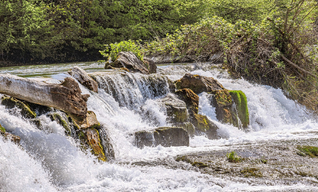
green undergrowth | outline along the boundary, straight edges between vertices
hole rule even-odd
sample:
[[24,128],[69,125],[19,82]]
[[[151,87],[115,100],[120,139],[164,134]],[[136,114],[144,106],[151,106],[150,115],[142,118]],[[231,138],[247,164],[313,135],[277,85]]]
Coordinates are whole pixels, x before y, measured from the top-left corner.
[[297,153],[298,155],[303,156],[318,157],[318,147],[312,146],[297,146],[297,148],[299,151]]
[[229,90],[229,92],[231,96],[235,103],[237,112],[238,114],[239,119],[240,119],[243,126],[245,128],[248,126],[249,122],[249,113],[247,104],[247,100],[246,96],[243,91],[237,90]]

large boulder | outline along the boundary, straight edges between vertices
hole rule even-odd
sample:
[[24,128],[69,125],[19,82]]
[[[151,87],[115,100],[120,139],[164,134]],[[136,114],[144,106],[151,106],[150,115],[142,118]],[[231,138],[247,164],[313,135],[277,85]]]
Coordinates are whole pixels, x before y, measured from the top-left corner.
[[112,63],[110,64],[114,67],[115,66],[120,66],[129,69],[130,71],[143,73],[144,74],[149,74],[149,72],[147,68],[143,62],[139,59],[136,56],[136,55],[131,52],[119,52],[118,55],[117,59]]
[[176,85],[177,89],[189,88],[190,89],[195,93],[198,94],[202,92],[210,92],[214,93],[214,91],[219,90],[223,90],[224,88],[218,81],[211,77],[206,77],[198,75],[194,75],[187,73],[181,79],[176,81]]
[[93,91],[97,93],[98,91],[98,83],[87,74],[85,70],[84,70],[79,67],[76,66],[74,67],[67,72],[72,76],[84,86]]
[[135,140],[137,147],[142,148],[145,146],[156,146],[161,145],[165,147],[176,146],[189,146],[189,135],[186,130],[182,128],[172,127],[161,127],[163,128],[158,128],[154,130],[150,131],[140,131],[135,133]]

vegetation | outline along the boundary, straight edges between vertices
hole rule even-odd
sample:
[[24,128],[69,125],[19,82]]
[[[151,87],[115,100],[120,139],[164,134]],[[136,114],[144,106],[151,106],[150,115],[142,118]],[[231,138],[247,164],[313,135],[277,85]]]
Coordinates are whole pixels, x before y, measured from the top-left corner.
[[242,161],[243,159],[239,156],[237,155],[235,151],[233,151],[229,153],[225,156],[227,156],[227,160],[230,162],[237,163]]
[[[205,3],[211,3],[211,7],[207,8],[205,13],[219,16],[207,17],[196,23],[182,26],[173,33],[167,34],[165,38],[144,42],[140,49],[140,54],[152,56],[163,55],[178,56],[178,58],[186,58],[195,61],[206,61],[217,53],[222,53],[224,66],[228,68],[232,75],[236,77],[243,77],[248,80],[259,83],[266,84],[284,89],[288,96],[307,106],[309,109],[318,110],[318,77],[317,73],[318,69],[317,26],[314,21],[317,19],[318,6],[317,1],[311,0],[256,1],[260,4],[255,4],[248,0],[242,0],[242,10],[247,10],[253,8],[259,17],[249,17],[249,12],[240,12],[236,10],[240,7],[235,5],[238,1],[227,0],[211,1],[206,0]],[[114,48],[121,44],[113,44]],[[233,8],[233,11],[227,11],[228,9]],[[212,5],[212,1],[217,3]]]
[[11,63],[63,62],[86,60],[99,60],[101,57],[98,51],[105,46],[103,45],[130,39],[135,40],[147,40],[162,36],[175,30],[182,24],[195,22],[202,17],[201,8],[203,5],[203,0],[177,0],[173,1],[169,0],[152,0],[148,1],[138,0],[114,0],[110,1],[96,0],[72,0],[54,1],[24,0],[17,1],[9,0],[1,0],[0,5],[0,67]]
[[46,1],[32,0],[2,0],[0,4],[0,67],[13,63],[37,63],[100,60],[102,56],[109,57],[114,60],[120,51],[133,51],[141,60],[145,56],[169,55],[194,61],[206,61],[217,53],[222,53],[220,57],[233,76],[240,77],[259,83],[266,84],[284,89],[288,96],[314,110],[318,110],[318,67],[317,24],[318,2],[314,0],[175,0],[146,1],[138,0],[114,0],[110,1],[94,0],[87,1],[81,0]]
[[300,150],[296,153],[301,156],[305,156],[307,155],[311,157],[318,157],[318,147],[310,146],[297,146],[297,149]]

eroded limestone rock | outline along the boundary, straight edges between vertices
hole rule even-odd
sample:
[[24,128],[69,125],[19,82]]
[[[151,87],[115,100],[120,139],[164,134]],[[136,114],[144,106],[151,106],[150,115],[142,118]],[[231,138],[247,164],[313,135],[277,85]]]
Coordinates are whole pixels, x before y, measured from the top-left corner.
[[233,101],[234,101],[237,114],[243,127],[243,128],[247,128],[247,127],[249,124],[249,114],[248,110],[247,101],[246,95],[242,91],[238,90],[230,90],[229,92],[232,97]]
[[218,128],[213,122],[209,120],[206,116],[198,114],[193,114],[193,119],[192,117],[191,122],[196,128],[196,133],[197,135],[201,135],[202,133],[206,134],[209,139],[216,139],[218,138],[217,134],[217,130]]

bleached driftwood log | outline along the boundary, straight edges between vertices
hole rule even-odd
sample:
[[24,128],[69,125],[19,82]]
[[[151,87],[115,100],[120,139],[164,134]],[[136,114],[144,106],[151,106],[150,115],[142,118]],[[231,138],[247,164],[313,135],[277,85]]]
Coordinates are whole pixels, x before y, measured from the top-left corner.
[[89,96],[90,95],[82,95],[78,83],[74,79],[67,77],[62,84],[50,84],[20,77],[14,75],[6,74],[0,74],[0,93],[9,95],[13,97],[33,103],[41,105],[48,106],[70,113],[85,117],[87,113],[87,106],[86,102]]

